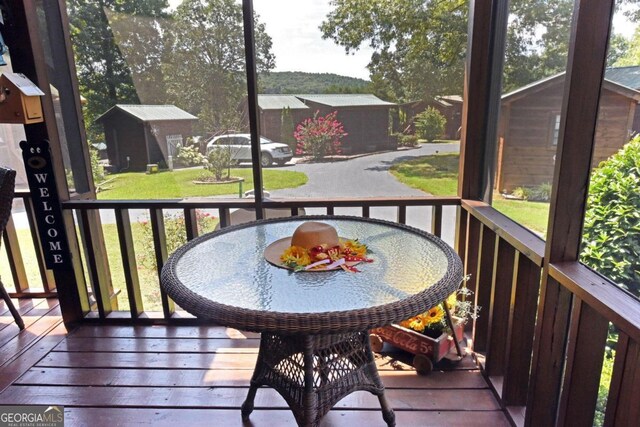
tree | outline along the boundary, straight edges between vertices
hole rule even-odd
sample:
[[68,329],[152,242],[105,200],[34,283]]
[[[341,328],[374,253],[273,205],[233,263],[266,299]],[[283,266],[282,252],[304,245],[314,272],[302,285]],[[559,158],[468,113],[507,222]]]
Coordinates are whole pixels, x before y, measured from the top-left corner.
[[314,160],[322,160],[326,155],[340,154],[341,139],[348,134],[344,130],[342,123],[337,120],[337,111],[330,113],[325,116],[319,116],[319,111],[317,111],[312,118],[307,118],[296,127],[295,137],[298,143],[297,154],[303,154],[312,156]]
[[[168,98],[174,104],[199,117],[198,130],[203,133],[214,133],[219,129],[238,129],[238,106],[246,93],[246,82],[242,6],[233,0],[185,0],[178,7],[174,15],[172,24],[165,35],[166,44],[163,70]],[[255,35],[256,67],[262,72],[272,69],[275,65],[275,58],[271,52],[272,40],[266,33],[264,24],[259,22],[256,15],[255,20]]]
[[459,93],[462,86],[463,64],[466,41],[467,2],[463,0],[426,1],[422,0],[398,0],[391,2],[384,0],[335,0],[335,8],[321,25],[323,38],[332,39],[350,53],[367,43],[375,50],[368,66],[375,91],[379,96],[397,101],[423,99],[439,94]]
[[[467,18],[468,2],[463,0],[336,0],[331,3],[335,6],[320,27],[324,38],[331,39],[350,53],[367,44],[375,49],[368,67],[371,75],[372,87],[378,96],[396,101],[429,100],[438,95],[461,94],[467,38]],[[511,0],[509,8],[510,13],[505,58],[503,89],[506,92],[565,70],[570,28],[573,11],[574,0]],[[631,18],[638,7],[636,0],[620,0],[616,5],[626,7]]]
[[167,0],[69,0],[67,3],[69,14],[71,38],[74,46],[75,59],[81,93],[88,103],[84,109],[85,122],[90,142],[102,141],[102,127],[94,123],[96,118],[117,103],[138,103],[139,101],[131,76],[131,72],[115,40],[107,15],[107,10],[135,16],[145,16],[156,17],[165,16],[165,11],[168,6]]

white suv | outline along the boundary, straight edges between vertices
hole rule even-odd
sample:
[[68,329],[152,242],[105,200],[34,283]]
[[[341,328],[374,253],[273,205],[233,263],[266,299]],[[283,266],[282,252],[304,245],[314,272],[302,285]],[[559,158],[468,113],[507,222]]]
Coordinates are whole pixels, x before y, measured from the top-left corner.
[[[230,149],[231,153],[231,160],[239,163],[244,161],[251,162],[251,147],[250,134],[228,134],[218,136],[211,139],[207,144],[207,154],[217,146]],[[286,144],[274,142],[264,137],[260,137],[260,149],[261,155],[260,162],[263,167],[269,166],[274,162],[281,166],[292,159],[292,151]]]

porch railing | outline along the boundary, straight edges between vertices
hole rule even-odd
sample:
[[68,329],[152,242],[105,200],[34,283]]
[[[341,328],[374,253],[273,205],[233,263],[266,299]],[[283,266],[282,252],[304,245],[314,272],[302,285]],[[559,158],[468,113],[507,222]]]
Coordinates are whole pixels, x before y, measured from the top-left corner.
[[[264,209],[287,208],[294,217],[300,208],[321,208],[328,214],[339,214],[340,208],[357,208],[363,217],[371,216],[373,207],[394,207],[397,222],[406,223],[408,207],[430,208],[431,223],[427,223],[427,214],[423,227],[438,235],[443,234],[443,207],[454,207],[457,213],[455,242],[470,278],[466,285],[475,292],[475,303],[481,307],[480,316],[468,329],[478,361],[501,403],[516,425],[536,425],[536,411],[540,409],[557,410],[559,425],[592,425],[609,323],[617,329],[619,335],[604,425],[632,425],[638,418],[638,406],[633,403],[640,385],[640,303],[610,282],[579,263],[545,264],[543,240],[484,203],[451,197],[420,197],[416,198],[394,198],[326,200],[311,199],[264,201]],[[63,208],[74,212],[81,241],[88,248],[102,230],[94,224],[96,212],[110,210],[114,215],[124,278],[128,311],[115,310],[109,272],[104,271],[104,263],[88,249],[85,264],[89,285],[83,290],[91,295],[92,306],[85,321],[101,323],[192,323],[197,321],[176,310],[172,302],[161,292],[163,313],[144,312],[132,231],[131,209],[141,209],[148,213],[153,239],[154,258],[159,271],[167,257],[164,211],[177,210],[183,214],[187,240],[198,236],[196,209],[216,209],[221,227],[230,225],[230,213],[235,208],[254,208],[252,199],[182,201],[71,201],[63,203]],[[38,251],[37,233],[31,231],[31,240],[36,250],[44,291],[33,293],[27,282],[15,227],[11,222],[4,238],[18,297],[52,295],[55,290]],[[23,199],[30,229],[35,231],[28,193],[18,193],[17,197]],[[566,318],[555,318],[550,308],[554,303],[572,308]],[[540,286],[545,267],[549,271],[546,286]]]

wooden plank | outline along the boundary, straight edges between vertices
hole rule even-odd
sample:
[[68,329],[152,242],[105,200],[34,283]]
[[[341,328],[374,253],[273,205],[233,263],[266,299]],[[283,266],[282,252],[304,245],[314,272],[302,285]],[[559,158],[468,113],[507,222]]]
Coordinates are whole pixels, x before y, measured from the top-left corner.
[[[236,198],[228,199],[194,198],[174,200],[71,200],[63,202],[63,209],[114,209],[118,208],[127,209],[183,209],[188,208],[211,209],[225,209],[236,208],[255,209],[255,203],[253,199],[240,199]],[[403,204],[409,206],[460,205],[460,197],[454,196],[412,196],[399,198],[395,197],[359,197],[328,200],[324,198],[284,199],[264,201],[262,205],[266,208],[322,207],[387,206],[393,207]]]
[[[248,387],[253,370],[218,370],[214,369],[196,370],[171,370],[155,368],[151,369],[140,368],[128,369],[113,368],[105,369],[98,369],[78,367],[68,368],[33,367],[14,383],[22,385],[43,385],[108,386],[188,387]],[[480,371],[435,371],[427,376],[421,376],[412,371],[392,371],[384,370],[379,372],[386,388],[437,389],[486,389],[487,385]]]
[[169,338],[180,339],[203,338],[232,338],[236,339],[251,338],[259,338],[260,334],[252,332],[246,332],[220,326],[165,326],[158,325],[156,326],[82,326],[73,332],[71,336],[78,337],[127,338],[131,337],[138,338]]
[[478,268],[476,278],[475,304],[485,310],[484,314],[479,316],[474,320],[473,331],[473,336],[474,350],[480,352],[484,352],[488,349],[489,327],[491,320],[491,303],[492,285],[494,261],[496,237],[495,233],[485,226],[483,226],[480,235],[480,248]]
[[25,372],[30,369],[33,365],[61,341],[66,335],[67,331],[64,324],[60,323],[52,329],[43,337],[39,339],[35,339],[27,351],[24,351],[11,360],[0,367],[0,397],[3,391]]
[[[165,407],[169,405],[176,407],[203,408],[239,408],[246,396],[248,388],[220,388],[214,387],[204,388],[142,387],[92,387],[89,394],[86,387],[66,386],[21,386],[15,385],[7,388],[0,396],[0,404],[55,404],[67,406],[101,406],[106,404],[110,407]],[[470,410],[498,410],[499,406],[489,390],[440,389],[434,390],[390,389],[385,394],[391,406],[400,410],[456,410],[463,408]],[[349,395],[336,404],[335,408],[347,408],[379,410],[380,404],[377,397],[367,392],[361,391]],[[269,388],[262,388],[256,395],[255,405],[257,409],[288,408],[287,402],[274,390]]]
[[610,321],[636,341],[640,342],[640,304],[637,299],[623,291],[612,281],[598,274],[581,263],[568,261],[553,263],[549,265],[549,275]]
[[230,339],[226,338],[212,339],[188,339],[184,340],[178,339],[154,338],[100,338],[88,339],[75,336],[71,336],[54,349],[59,352],[108,352],[163,353],[257,353],[260,343],[260,339]]
[[454,240],[454,248],[462,260],[465,264],[465,272],[466,270],[466,253],[467,249],[466,244],[468,228],[469,214],[464,210],[460,207],[456,207],[456,224]]
[[526,405],[527,393],[528,389],[537,306],[539,294],[541,269],[527,258],[518,253],[516,262],[515,285],[513,289],[512,300],[510,304],[513,308],[508,321],[509,326],[506,362],[507,364],[502,393],[502,400],[505,406],[513,406],[520,407]]
[[593,309],[576,298],[573,306],[567,353],[567,359],[559,407],[558,424],[563,425],[581,426],[592,427],[600,383],[600,374],[602,367],[609,323]]
[[[27,320],[32,321],[50,310],[53,306],[48,306],[49,301],[40,299],[28,300],[30,299],[24,299],[16,301],[18,302],[14,306],[25,322],[25,327],[27,324]],[[0,347],[5,339],[13,333],[19,331],[14,318],[8,310],[7,313],[0,318]]]
[[399,205],[397,208],[397,222],[401,224],[406,224],[407,212],[407,206],[405,205]]
[[[99,233],[96,229],[96,224],[92,223],[96,215],[90,215],[90,210],[81,210],[78,217],[83,243],[85,258],[92,291],[97,307],[100,318],[103,318],[112,311],[110,285],[110,275],[107,280],[108,272],[108,260],[103,260],[98,256],[100,252],[94,242]],[[103,265],[104,261],[107,263],[106,272]]]
[[432,206],[432,221],[431,232],[436,236],[441,237],[442,229],[442,206]]
[[0,366],[6,363],[22,351],[30,346],[34,340],[43,335],[51,329],[62,322],[60,309],[57,305],[45,314],[34,319],[30,317],[25,317],[25,331],[19,331],[17,327],[14,328],[14,336],[7,340],[3,339],[0,345]]
[[525,420],[525,425],[555,425],[561,383],[565,358],[565,349],[568,336],[567,328],[572,298],[572,294],[552,278],[548,277],[546,283],[543,283],[536,323],[530,385],[527,403],[527,410]]
[[26,273],[16,229],[12,216],[10,215],[7,222],[2,236],[12,277],[15,290],[20,292],[29,287],[28,279]]
[[[74,407],[66,407],[65,412],[65,423],[70,426],[110,427],[130,424],[132,420],[158,427],[172,427],[184,425],[197,426],[203,425],[233,427],[246,427],[247,424],[242,422],[238,409],[196,409],[162,408],[153,409],[143,408],[121,408],[114,410],[110,408]],[[432,411],[396,411],[396,424],[401,426],[439,427],[443,426],[494,427],[508,427],[509,423],[500,411],[468,411],[456,412],[446,411],[442,412]],[[379,411],[351,410],[332,410],[321,420],[320,427],[341,426],[386,426]],[[268,425],[277,426],[295,426],[296,422],[290,410],[255,410],[250,417],[250,424],[258,426]]]
[[[167,369],[242,369],[254,370],[257,353],[163,353],[97,352],[60,352],[56,351],[50,353],[37,364],[42,367],[76,367],[99,368],[121,368],[125,369],[153,367]],[[399,353],[399,357],[386,355],[376,357],[376,364],[379,370],[415,372],[410,364],[411,357],[405,358],[405,353]],[[476,367],[471,358],[465,358],[462,362],[452,367],[452,369],[468,370]]]
[[462,207],[496,233],[500,238],[504,239],[512,245],[515,249],[529,258],[538,265],[542,266],[542,261],[544,257],[545,243],[541,238],[524,227],[518,224],[492,207],[485,203],[476,201],[466,200],[462,200]]
[[637,396],[640,395],[640,346],[637,341],[632,341],[625,334],[621,333],[619,338],[607,405],[604,426],[609,427],[618,426],[627,427],[637,426],[637,422],[640,418],[640,405],[637,404]]
[[138,318],[144,311],[144,309],[139,280],[137,263],[135,255],[134,242],[131,227],[129,212],[128,210],[116,209],[115,214],[121,256],[130,312],[132,318]]
[[514,267],[516,252],[510,244],[503,239],[496,239],[496,254],[493,267],[494,273],[492,283],[491,305],[489,309],[490,314],[489,335],[485,368],[488,376],[501,376],[505,374],[509,322],[509,318],[512,307],[512,290],[514,286]]
[[189,241],[193,239],[199,235],[198,227],[197,214],[196,210],[188,208],[183,210],[183,213],[185,221],[185,225],[187,241]]
[[[155,257],[157,269],[158,279],[160,280],[162,268],[167,259],[167,249],[163,210],[152,208],[150,212],[151,225],[153,237]],[[160,293],[164,317],[166,319],[170,318],[175,311],[175,304],[169,297],[164,290],[160,286]]]
[[362,217],[365,218],[369,218],[370,216],[370,208],[368,205],[364,205],[363,207],[362,205]]
[[219,213],[219,220],[220,228],[224,228],[230,225],[231,224],[230,213],[229,208],[223,207],[222,207],[218,209]]

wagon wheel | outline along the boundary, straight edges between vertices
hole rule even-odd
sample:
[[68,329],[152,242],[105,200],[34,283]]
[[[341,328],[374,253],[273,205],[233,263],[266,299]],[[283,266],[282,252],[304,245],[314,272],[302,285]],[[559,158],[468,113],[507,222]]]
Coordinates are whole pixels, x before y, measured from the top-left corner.
[[433,364],[431,360],[425,355],[421,354],[417,354],[413,359],[413,365],[419,375],[427,375],[431,373],[433,369]]
[[369,340],[371,348],[372,351],[378,353],[382,350],[384,343],[382,339],[379,335],[375,334],[370,334],[369,336]]

